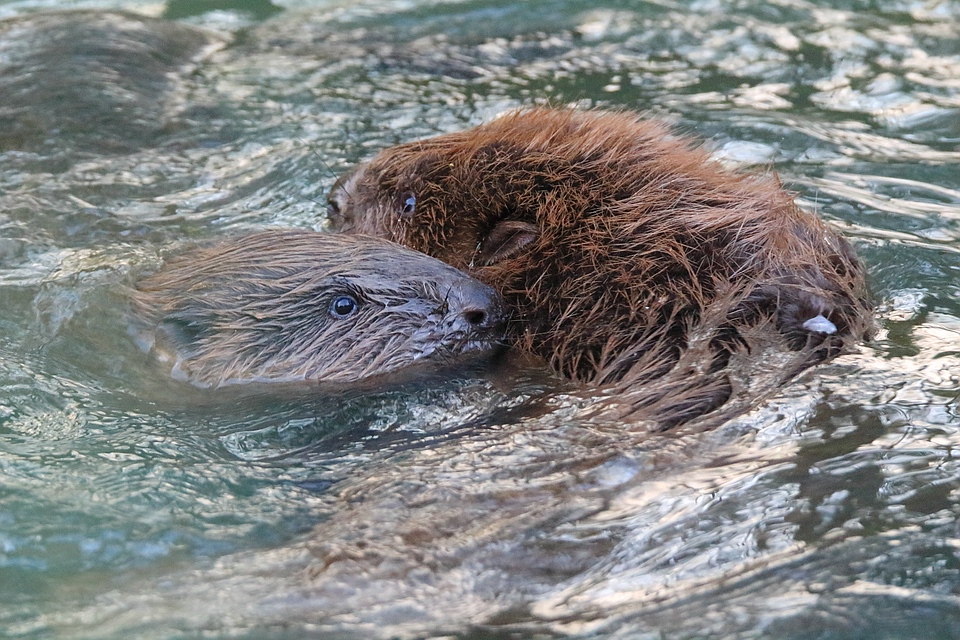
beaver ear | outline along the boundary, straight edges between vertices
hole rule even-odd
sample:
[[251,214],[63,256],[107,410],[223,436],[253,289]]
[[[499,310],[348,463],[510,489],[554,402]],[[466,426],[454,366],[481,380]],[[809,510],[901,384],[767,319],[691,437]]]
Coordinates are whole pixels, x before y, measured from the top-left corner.
[[541,232],[535,224],[512,220],[506,220],[500,222],[491,230],[480,244],[475,261],[484,266],[490,266],[506,259],[520,252],[523,248],[537,239]]

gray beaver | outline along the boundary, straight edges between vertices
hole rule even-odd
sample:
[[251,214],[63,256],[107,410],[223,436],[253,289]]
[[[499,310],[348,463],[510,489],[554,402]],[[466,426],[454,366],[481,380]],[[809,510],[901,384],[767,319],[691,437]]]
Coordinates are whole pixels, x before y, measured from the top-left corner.
[[232,239],[185,253],[166,264],[160,271],[140,281],[131,299],[140,343],[172,366],[173,376],[205,388],[248,382],[278,382],[306,380],[335,383],[352,383],[422,363],[447,364],[463,356],[492,351],[502,337],[505,317],[499,295],[490,287],[433,258],[381,239],[297,230],[272,230]]
[[507,341],[545,359],[566,378],[636,391],[626,402],[658,408],[653,417],[661,428],[695,418],[723,404],[733,392],[725,369],[733,353],[749,353],[755,341],[779,341],[783,351],[803,351],[786,376],[835,355],[868,334],[872,321],[863,267],[849,244],[813,214],[801,210],[775,179],[743,175],[719,165],[703,147],[673,133],[666,124],[627,113],[537,108],[513,112],[474,129],[390,147],[339,179],[328,195],[328,217],[334,230],[385,237],[445,261],[499,290],[511,314]]

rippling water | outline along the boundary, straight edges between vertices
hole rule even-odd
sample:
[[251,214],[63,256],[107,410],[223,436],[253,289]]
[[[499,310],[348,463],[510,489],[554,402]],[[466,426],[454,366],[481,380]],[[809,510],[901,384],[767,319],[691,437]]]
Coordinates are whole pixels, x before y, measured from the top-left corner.
[[[296,1],[57,2],[93,13],[54,15],[46,0],[0,1],[0,117],[0,636],[15,638],[337,637],[590,638],[960,638],[960,168],[960,2],[948,0],[699,0],[692,2]],[[266,390],[207,392],[182,387],[157,371],[126,335],[124,288],[184,242],[267,225],[323,227],[323,195],[338,173],[386,145],[473,126],[510,107],[538,102],[635,109],[672,120],[680,130],[703,136],[728,163],[771,171],[853,240],[869,266],[881,331],[870,345],[801,377],[762,407],[712,432],[649,436],[640,425],[584,425],[585,401],[530,366],[509,362],[492,372],[335,398]],[[154,17],[102,13],[118,7]]]

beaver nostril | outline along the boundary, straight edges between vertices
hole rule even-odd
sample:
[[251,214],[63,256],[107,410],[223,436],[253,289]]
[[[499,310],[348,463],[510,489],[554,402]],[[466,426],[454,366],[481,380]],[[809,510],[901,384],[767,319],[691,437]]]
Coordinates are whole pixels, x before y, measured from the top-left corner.
[[462,314],[465,320],[470,324],[476,326],[483,326],[487,318],[487,312],[481,309],[465,309]]
[[495,290],[484,284],[467,278],[456,283],[451,289],[447,298],[450,304],[450,311],[466,329],[473,331],[484,331],[497,328],[501,323],[501,317],[503,313],[501,300]]

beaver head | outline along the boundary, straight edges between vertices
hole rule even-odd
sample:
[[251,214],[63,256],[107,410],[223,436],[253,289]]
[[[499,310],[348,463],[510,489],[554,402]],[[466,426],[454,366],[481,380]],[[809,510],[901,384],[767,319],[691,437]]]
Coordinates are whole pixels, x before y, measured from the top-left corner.
[[862,267],[848,244],[813,215],[800,210],[776,180],[745,176],[720,166],[705,150],[673,133],[665,124],[629,114],[538,108],[514,112],[472,129],[391,147],[341,178],[329,192],[329,220],[335,230],[385,237],[441,259],[492,285],[501,293],[513,315],[509,331],[512,341],[546,358],[564,375],[587,382],[650,378],[663,368],[651,366],[646,354],[657,353],[659,363],[689,346],[691,332],[709,316],[718,341],[732,344],[742,339],[736,327],[770,320],[796,346],[826,341],[833,345],[863,333],[869,322]]
[[198,386],[217,386],[245,382],[310,380],[347,383],[392,372],[422,362],[447,363],[463,355],[492,350],[502,336],[504,316],[497,292],[438,260],[382,240],[355,236],[338,236],[302,230],[261,232],[186,253],[137,284],[133,305],[140,336],[161,360],[172,362],[173,374]]

